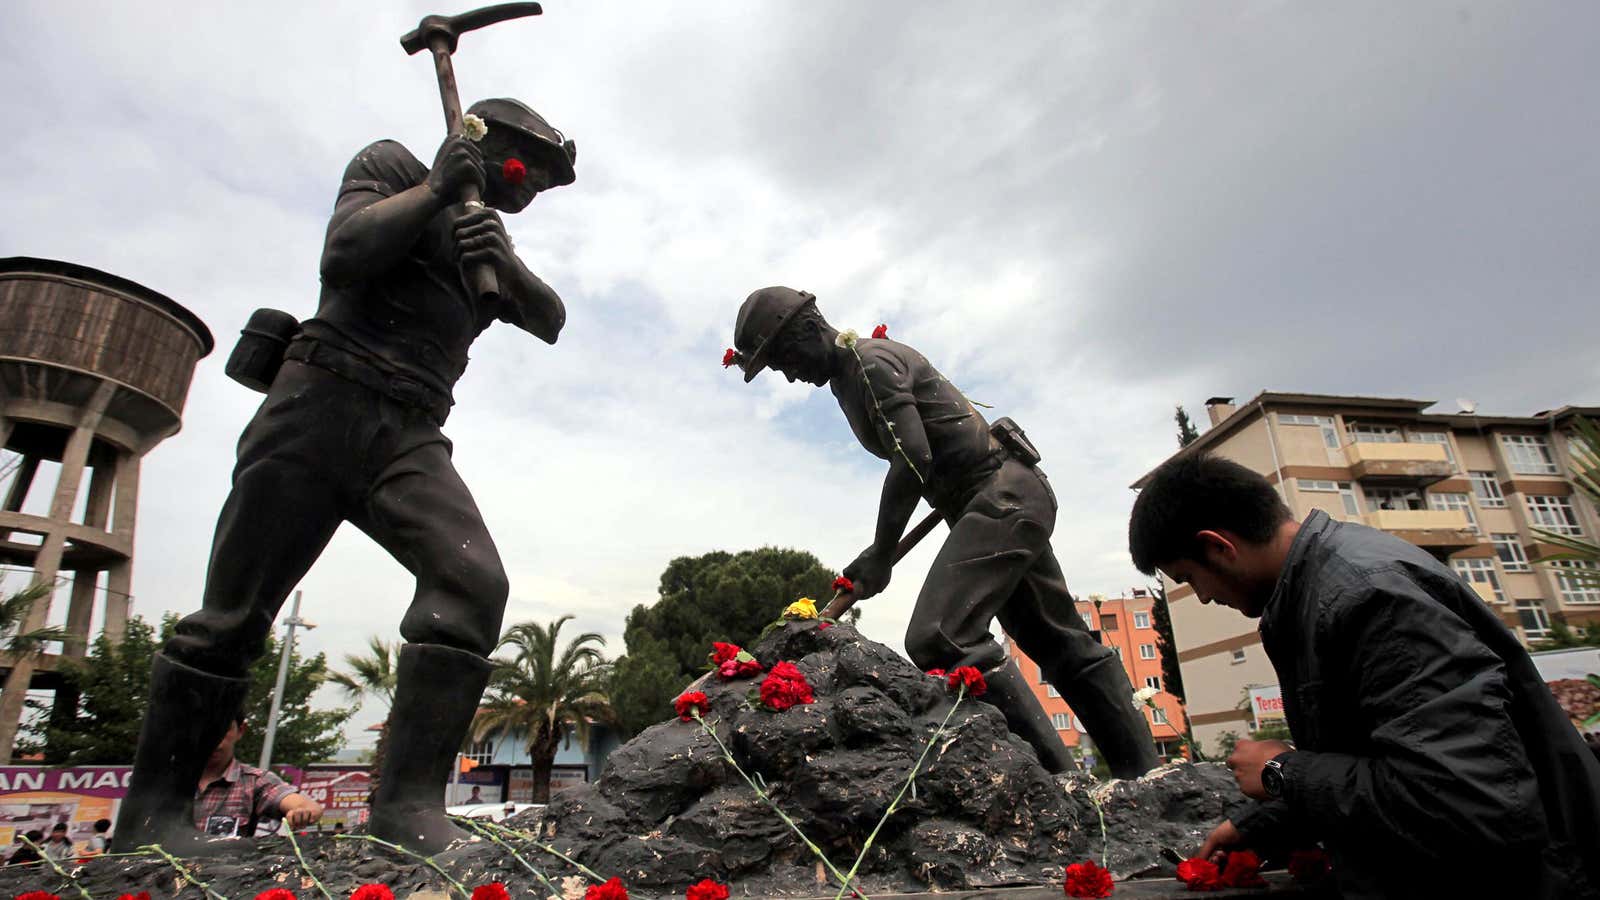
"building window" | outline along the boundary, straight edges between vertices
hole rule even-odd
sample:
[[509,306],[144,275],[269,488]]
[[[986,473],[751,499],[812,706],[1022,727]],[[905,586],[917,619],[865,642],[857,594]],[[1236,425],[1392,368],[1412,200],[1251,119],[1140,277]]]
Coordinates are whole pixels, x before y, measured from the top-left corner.
[[1524,499],[1532,526],[1559,534],[1571,536],[1580,536],[1582,531],[1571,503],[1566,497],[1550,495],[1525,495]]
[[1133,618],[1135,629],[1147,629],[1151,627],[1150,614],[1145,612],[1135,612]]
[[488,740],[471,743],[463,755],[466,759],[481,764],[487,764],[491,762],[493,757],[493,742]]
[[1424,432],[1412,432],[1411,437],[1415,442],[1441,445],[1452,469],[1456,469],[1456,464],[1448,433],[1442,432],[1422,431]]
[[1441,511],[1460,511],[1465,513],[1470,529],[1478,532],[1478,526],[1469,495],[1465,493],[1434,493],[1430,492],[1427,497],[1431,509]]
[[1333,417],[1287,414],[1279,414],[1278,419],[1280,425],[1295,425],[1319,427],[1321,431],[1326,447],[1330,449],[1338,449],[1341,445],[1340,439]]
[[1516,603],[1519,622],[1526,638],[1533,639],[1548,637],[1550,633],[1550,623],[1547,612],[1542,602],[1537,600],[1521,600]]
[[1051,716],[1053,728],[1058,731],[1066,731],[1071,729],[1071,723],[1069,714],[1065,713],[1056,713]]
[[1159,676],[1146,676],[1144,679],[1145,686],[1159,691],[1161,688]]
[[1373,488],[1369,487],[1364,489],[1368,503],[1369,511],[1392,510],[1421,510],[1425,508],[1421,494],[1414,489],[1392,488]]
[[1118,622],[1116,614],[1106,613],[1102,613],[1101,618],[1101,631],[1119,631]]
[[1041,665],[1038,669],[1038,684],[1048,684],[1049,682]]
[[1140,659],[1147,660],[1152,660],[1156,659],[1156,649],[1154,643],[1145,643],[1139,645],[1139,653]]
[[1404,443],[1403,433],[1398,426],[1390,425],[1363,423],[1347,423],[1347,430],[1355,443]]
[[1236,649],[1232,651],[1231,663],[1236,664],[1241,663],[1245,661],[1245,651],[1242,649]]
[[1503,448],[1514,472],[1518,474],[1542,474],[1553,475],[1560,473],[1547,442],[1543,436],[1506,434],[1500,436]]
[[1057,688],[1053,684],[1047,686],[1047,695],[1051,698],[1059,698],[1060,696]]
[[1491,537],[1503,569],[1508,572],[1526,572],[1531,570],[1518,534],[1514,533],[1493,533]]
[[1486,508],[1503,508],[1507,505],[1494,471],[1471,471],[1469,475],[1479,506]]
[[1151,719],[1154,724],[1170,724],[1165,710],[1159,707],[1151,707]]
[[1451,566],[1464,580],[1470,583],[1490,585],[1496,602],[1504,603],[1505,599],[1494,564],[1494,560],[1486,558],[1451,559]]
[[1360,505],[1356,499],[1352,484],[1348,482],[1338,482],[1326,480],[1297,479],[1297,487],[1304,492],[1336,492],[1340,494],[1347,515],[1360,515]]
[[1600,570],[1590,563],[1576,560],[1562,560],[1551,562],[1557,571],[1557,581],[1563,603],[1574,605],[1587,605],[1600,604]]
[[1123,658],[1122,648],[1119,646],[1111,646],[1111,648],[1119,660]]

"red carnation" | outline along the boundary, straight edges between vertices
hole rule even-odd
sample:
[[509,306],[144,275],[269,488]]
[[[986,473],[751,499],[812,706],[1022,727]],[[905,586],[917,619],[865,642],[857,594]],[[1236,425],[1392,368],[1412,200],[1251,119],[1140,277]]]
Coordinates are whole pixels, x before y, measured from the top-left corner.
[[255,900],[295,900],[295,896],[292,891],[282,888],[273,888],[257,894]]
[[151,900],[150,895],[147,891],[142,891],[137,894],[123,894],[118,896],[117,900]]
[[1179,863],[1177,870],[1177,878],[1188,886],[1190,891],[1208,891],[1217,890],[1220,886],[1220,875],[1217,865],[1207,860],[1196,858],[1191,858]]
[[824,630],[832,626],[828,621],[823,621],[818,623],[818,630]]
[[694,717],[691,712],[698,711],[702,716],[710,712],[708,697],[702,692],[694,691],[679,696],[674,703],[674,709],[682,721],[691,721]]
[[960,666],[947,674],[947,684],[950,690],[956,690],[965,684],[969,696],[976,697],[981,696],[986,690],[987,686],[982,674],[977,668],[970,666]]
[[514,186],[519,185],[525,180],[527,173],[526,167],[518,158],[508,158],[502,166],[502,176],[508,183]]
[[391,889],[385,885],[376,883],[370,883],[358,887],[351,895],[349,900],[394,900],[394,895]]
[[1259,872],[1261,862],[1256,854],[1248,850],[1237,850],[1228,854],[1220,880],[1222,885],[1228,887],[1263,887],[1265,883]]
[[842,575],[834,580],[832,587],[837,593],[852,593],[854,586],[852,580]]
[[762,703],[774,711],[783,711],[795,705],[814,703],[813,690],[800,670],[790,662],[778,662],[769,672],[760,686],[759,692]]
[[736,659],[742,648],[734,644],[722,642],[713,642],[713,651],[711,657],[711,663],[715,666],[719,666],[725,663]]
[[875,339],[887,339],[887,328],[886,324],[879,324],[872,332],[871,337]]
[[723,367],[725,368],[734,366],[738,361],[738,353],[732,348],[727,348],[724,355],[722,362]]
[[590,885],[585,892],[585,900],[628,900],[629,895],[620,878],[614,877],[601,885]]
[[725,885],[707,878],[689,887],[686,891],[686,900],[728,900],[730,893],[729,888]]
[[945,678],[947,674],[946,670],[938,668],[927,670],[926,674],[931,677],[940,678]]
[[60,900],[59,896],[43,891],[29,891],[15,896],[14,900]]
[[1067,896],[1077,898],[1102,898],[1110,896],[1114,888],[1114,883],[1110,872],[1090,860],[1066,866],[1064,889]]
[[470,900],[510,900],[510,895],[504,883],[498,882],[493,882],[475,887],[472,891]]
[[758,674],[763,670],[759,662],[754,660],[746,660],[730,659],[720,664],[717,670],[718,676],[724,680],[731,680]]
[[1287,862],[1287,869],[1293,880],[1298,883],[1315,883],[1326,879],[1330,873],[1331,866],[1327,855],[1322,849],[1309,849],[1292,851]]

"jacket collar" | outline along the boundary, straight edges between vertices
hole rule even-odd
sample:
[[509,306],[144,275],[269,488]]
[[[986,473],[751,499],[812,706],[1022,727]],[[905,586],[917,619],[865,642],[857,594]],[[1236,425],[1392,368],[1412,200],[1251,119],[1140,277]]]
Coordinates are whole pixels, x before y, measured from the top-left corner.
[[1314,509],[1303,521],[1284,563],[1274,590],[1263,611],[1260,629],[1265,631],[1275,617],[1291,606],[1297,591],[1297,577],[1315,542],[1325,533],[1337,524],[1322,510]]

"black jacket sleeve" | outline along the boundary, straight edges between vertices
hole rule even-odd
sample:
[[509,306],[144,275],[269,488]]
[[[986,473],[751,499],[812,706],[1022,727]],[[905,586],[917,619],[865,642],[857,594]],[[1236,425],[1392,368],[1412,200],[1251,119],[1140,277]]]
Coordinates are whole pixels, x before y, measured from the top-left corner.
[[1434,857],[1429,848],[1448,847],[1452,854],[1543,844],[1548,832],[1534,774],[1510,717],[1511,696],[1503,663],[1483,644],[1465,622],[1422,590],[1403,570],[1379,569],[1329,603],[1318,619],[1316,645],[1324,676],[1354,687],[1352,700],[1360,733],[1358,753],[1295,751],[1284,759],[1286,805],[1297,817],[1313,821],[1346,841],[1380,833],[1397,841],[1396,856]]

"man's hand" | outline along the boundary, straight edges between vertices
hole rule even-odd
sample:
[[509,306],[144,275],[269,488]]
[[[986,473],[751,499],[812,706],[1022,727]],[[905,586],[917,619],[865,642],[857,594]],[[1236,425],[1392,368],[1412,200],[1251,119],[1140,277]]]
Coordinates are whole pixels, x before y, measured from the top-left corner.
[[512,278],[516,273],[514,250],[499,215],[494,210],[482,208],[469,210],[455,221],[454,230],[461,266],[466,267],[480,263],[491,265],[502,280]]
[[316,824],[321,818],[323,811],[322,805],[304,795],[296,793],[284,798],[280,805],[284,821],[289,828],[301,828]]
[[864,600],[882,592],[890,583],[892,572],[892,562],[890,556],[877,550],[875,546],[864,551],[850,564],[844,568],[843,575],[854,583],[852,594],[856,600]]
[[481,151],[477,144],[459,135],[451,135],[441,144],[426,180],[429,190],[444,203],[454,203],[459,200],[463,188],[469,185],[476,186],[481,194],[486,184],[486,179]]
[[1242,844],[1243,838],[1231,820],[1225,820],[1209,833],[1196,858],[1208,860],[1214,863],[1221,864],[1224,852]]
[[1292,750],[1291,746],[1285,742],[1276,740],[1264,741],[1240,740],[1226,763],[1232,771],[1241,790],[1245,795],[1258,800],[1270,800],[1261,783],[1261,773],[1265,763],[1282,753]]

